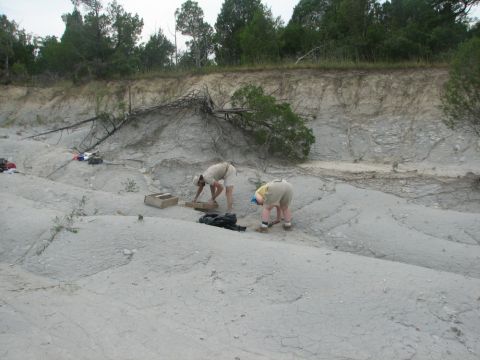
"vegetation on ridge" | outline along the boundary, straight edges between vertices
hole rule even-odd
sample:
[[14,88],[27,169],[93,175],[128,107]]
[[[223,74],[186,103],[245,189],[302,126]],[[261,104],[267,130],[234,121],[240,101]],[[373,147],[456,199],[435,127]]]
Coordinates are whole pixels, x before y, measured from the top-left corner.
[[341,63],[354,64],[404,62],[447,62],[460,44],[480,34],[480,23],[473,24],[467,16],[472,5],[479,4],[480,0],[337,0],[299,0],[288,23],[284,24],[280,18],[274,18],[270,9],[259,0],[224,0],[213,27],[204,20],[203,11],[196,1],[186,0],[175,13],[176,30],[189,38],[184,51],[178,51],[160,29],[144,43],[139,43],[144,21],[138,14],[129,13],[115,0],[106,5],[100,0],[72,0],[73,11],[62,16],[65,26],[62,37],[48,36],[41,38],[32,36],[5,15],[0,15],[0,77],[4,82],[26,79],[35,76],[47,79],[68,78],[75,80],[84,80],[123,77],[151,72],[238,66],[253,68],[264,64],[327,63]]
[[447,124],[452,128],[462,125],[466,125],[472,128],[480,137],[480,38],[476,37],[463,44],[460,48],[452,63],[449,80],[446,84],[444,94],[442,98],[443,108],[447,116],[445,120]]

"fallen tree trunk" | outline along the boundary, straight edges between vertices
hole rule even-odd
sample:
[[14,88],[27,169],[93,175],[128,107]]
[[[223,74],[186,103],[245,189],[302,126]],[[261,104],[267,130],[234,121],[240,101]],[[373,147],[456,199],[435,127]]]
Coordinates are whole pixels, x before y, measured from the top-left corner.
[[97,120],[100,116],[95,116],[95,117],[78,122],[64,127],[58,128],[48,131],[30,136],[24,138],[21,140],[33,138],[44,135],[50,134],[56,132],[72,129],[93,121]]
[[317,50],[320,50],[320,47],[316,47],[312,49],[302,56],[298,58],[296,62],[295,61],[295,65],[296,65],[301,61],[307,57],[312,53]]

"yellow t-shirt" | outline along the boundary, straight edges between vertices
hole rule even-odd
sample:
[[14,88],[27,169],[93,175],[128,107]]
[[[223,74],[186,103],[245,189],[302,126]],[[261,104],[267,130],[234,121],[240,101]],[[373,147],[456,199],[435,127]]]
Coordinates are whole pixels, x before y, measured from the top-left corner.
[[256,194],[259,194],[265,201],[265,195],[268,189],[268,187],[266,183],[265,185],[263,185],[259,188],[256,190]]

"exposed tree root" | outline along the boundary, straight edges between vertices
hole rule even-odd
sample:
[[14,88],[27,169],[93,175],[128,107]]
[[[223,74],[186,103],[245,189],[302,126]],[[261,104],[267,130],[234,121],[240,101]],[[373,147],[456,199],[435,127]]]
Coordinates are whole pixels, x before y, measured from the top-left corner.
[[252,110],[241,108],[217,109],[206,87],[202,91],[195,90],[173,101],[148,107],[138,108],[131,111],[123,116],[117,117],[104,113],[88,119],[80,121],[70,125],[54,129],[27,137],[25,139],[33,138],[57,132],[61,132],[73,129],[89,123],[92,124],[91,129],[78,146],[77,151],[84,152],[90,151],[98,146],[124,126],[133,120],[160,111],[186,109],[197,109],[206,114],[230,120],[230,115],[239,115]]

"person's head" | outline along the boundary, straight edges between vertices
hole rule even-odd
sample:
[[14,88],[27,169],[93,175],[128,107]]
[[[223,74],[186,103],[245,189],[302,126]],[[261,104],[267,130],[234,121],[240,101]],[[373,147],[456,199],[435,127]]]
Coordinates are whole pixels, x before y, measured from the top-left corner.
[[195,175],[193,179],[193,184],[196,186],[204,185],[205,183],[203,176],[204,175],[198,174],[200,175]]

